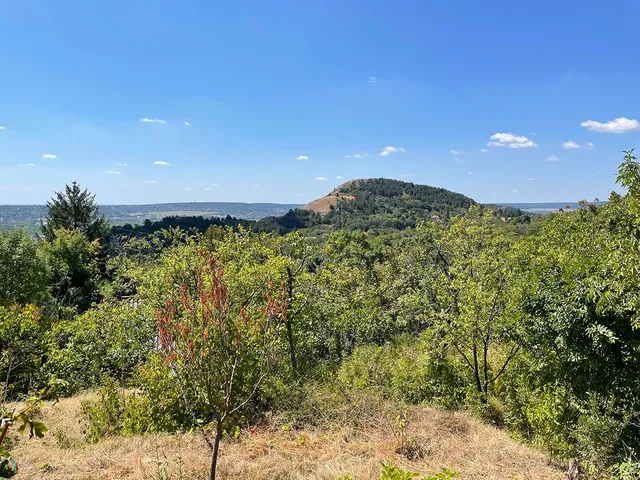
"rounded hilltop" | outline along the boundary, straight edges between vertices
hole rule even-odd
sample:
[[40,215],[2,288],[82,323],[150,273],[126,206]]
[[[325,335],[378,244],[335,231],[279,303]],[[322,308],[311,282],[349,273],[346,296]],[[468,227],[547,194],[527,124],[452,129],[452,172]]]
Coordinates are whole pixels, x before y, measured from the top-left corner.
[[365,178],[350,180],[338,186],[325,196],[312,201],[305,205],[301,209],[324,215],[337,207],[340,200],[350,201],[354,200],[372,202],[379,207],[404,204],[408,206],[421,208],[447,204],[454,207],[468,208],[469,205],[476,203],[474,200],[461,194],[450,191],[443,188],[384,178]]

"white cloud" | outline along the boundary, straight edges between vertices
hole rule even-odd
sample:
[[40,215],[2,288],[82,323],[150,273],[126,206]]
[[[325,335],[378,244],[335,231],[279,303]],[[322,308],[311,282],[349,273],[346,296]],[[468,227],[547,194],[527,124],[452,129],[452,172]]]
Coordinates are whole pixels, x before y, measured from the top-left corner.
[[192,188],[188,187],[186,187],[185,190],[188,191],[192,191]]
[[146,117],[144,118],[140,118],[139,121],[145,123],[150,123],[163,124],[167,123],[164,120],[147,118]]
[[328,178],[324,177],[318,176],[320,177],[315,177],[315,180],[320,181],[326,181],[327,179]]
[[374,84],[378,82],[378,78],[374,76],[369,76],[368,79],[367,83],[372,84]]
[[149,181],[145,181],[144,184],[156,184],[159,182],[152,180],[147,180]]
[[118,171],[108,170],[110,171],[105,171],[105,174],[115,175],[119,175],[121,173]]
[[309,160],[309,157],[305,155],[300,155],[295,159],[298,160]]
[[562,147],[565,149],[576,149],[580,148],[580,145],[575,142],[571,140],[568,141],[563,143]]
[[535,136],[537,136],[537,133],[535,132],[530,132],[530,135]]
[[345,158],[363,158],[369,156],[369,153],[355,153],[357,154],[349,155],[345,155]]
[[126,163],[118,163],[117,166],[124,167],[128,167],[128,164]]
[[57,159],[58,157],[54,154],[43,154],[41,157],[41,158],[46,159]]
[[633,119],[629,119],[625,117],[620,117],[613,120],[603,123],[591,120],[586,121],[581,123],[581,126],[587,128],[588,130],[600,133],[611,133],[616,134],[627,133],[633,131],[640,131],[640,121]]
[[455,158],[456,163],[457,162],[458,162],[462,161],[458,158]]
[[6,128],[4,126],[0,126],[0,131],[4,130]]
[[337,176],[336,175],[336,179],[343,179],[343,176],[339,176],[341,175]]
[[505,147],[517,149],[518,148],[525,148],[538,147],[538,145],[526,137],[522,136],[515,135],[511,133],[496,133],[489,138],[494,141],[486,143],[488,147]]
[[388,156],[392,153],[399,152],[405,152],[405,149],[402,147],[387,146],[380,151],[379,155],[382,156]]
[[451,154],[456,155],[460,155],[461,152],[457,151],[453,149],[451,149],[450,152]]
[[210,191],[214,189],[210,187],[209,187],[204,188],[205,191]]
[[472,175],[472,172],[468,171],[470,172],[467,172],[468,175]]
[[171,165],[167,162],[163,161],[154,161],[153,164],[156,165]]
[[534,181],[535,179],[535,177],[529,177],[528,180],[530,181]]
[[483,153],[485,153],[489,152],[489,150],[485,148],[481,149],[482,154]]
[[514,193],[518,193],[518,190],[517,189],[513,189],[512,192]]
[[190,126],[190,123],[188,121],[184,121],[184,125],[186,126]]
[[219,185],[220,184],[212,183],[211,186],[214,187],[218,187]]
[[37,166],[33,163],[30,163],[26,164],[20,164],[21,167],[33,167]]
[[589,150],[593,149],[595,145],[593,143],[589,142],[585,142],[584,147],[585,148]]
[[556,161],[560,160],[560,158],[554,155],[551,155],[547,157],[547,161],[555,162]]

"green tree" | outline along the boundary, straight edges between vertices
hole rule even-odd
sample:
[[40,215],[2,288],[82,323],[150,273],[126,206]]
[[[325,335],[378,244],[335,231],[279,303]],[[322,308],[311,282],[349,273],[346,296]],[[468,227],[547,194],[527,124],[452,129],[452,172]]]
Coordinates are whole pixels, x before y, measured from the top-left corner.
[[42,232],[47,240],[52,241],[55,237],[55,231],[61,228],[69,230],[78,230],[91,241],[102,238],[107,234],[109,228],[106,219],[99,212],[99,208],[95,201],[95,196],[86,189],[82,190],[79,184],[75,181],[70,185],[66,185],[64,192],[56,192],[51,201],[47,202],[48,212],[47,218],[41,225]]
[[41,305],[48,297],[48,283],[49,271],[45,260],[38,247],[38,242],[30,238],[24,230],[7,231],[0,229],[0,305],[36,303]]
[[98,301],[98,269],[97,258],[99,247],[97,241],[90,242],[80,230],[69,230],[62,228],[52,232],[51,241],[44,246],[43,250],[46,255],[52,271],[51,282],[51,293],[61,307],[75,309],[82,312],[88,309],[94,301]]
[[484,211],[474,205],[467,216],[453,218],[448,227],[442,228],[432,223],[426,224],[421,227],[429,236],[435,260],[422,286],[425,293],[431,300],[428,304],[434,323],[435,330],[443,341],[442,346],[450,345],[472,374],[473,383],[482,403],[486,403],[494,383],[503,373],[520,348],[522,314],[519,308],[518,283],[515,257],[512,251],[512,241],[504,232],[490,210]]

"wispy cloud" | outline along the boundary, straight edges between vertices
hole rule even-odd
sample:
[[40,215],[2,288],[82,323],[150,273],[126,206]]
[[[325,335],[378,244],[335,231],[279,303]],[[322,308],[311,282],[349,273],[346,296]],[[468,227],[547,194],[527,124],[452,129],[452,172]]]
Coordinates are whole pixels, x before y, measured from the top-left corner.
[[369,76],[368,79],[367,83],[372,84],[374,84],[378,82],[378,78],[374,76]]
[[296,157],[296,160],[309,160],[309,157],[305,155],[298,155],[300,156]]
[[459,155],[462,153],[453,149],[451,149],[450,152],[451,154],[455,155]]
[[343,179],[343,176],[339,176],[341,175],[337,176],[336,175],[336,179]]
[[43,154],[41,157],[41,158],[46,159],[57,159],[58,157],[54,154]]
[[220,185],[216,183],[212,183],[211,186],[213,187],[217,187]]
[[109,170],[110,171],[105,171],[105,174],[115,175],[119,175],[120,173],[119,171]]
[[576,149],[580,148],[580,145],[575,142],[571,140],[564,142],[562,146],[565,149]]
[[482,154],[483,153],[485,153],[489,152],[489,150],[485,148],[481,149]]
[[555,162],[556,161],[557,161],[561,159],[555,155],[551,155],[547,157],[547,161]]
[[168,162],[162,161],[154,161],[153,164],[156,165],[161,165],[165,166],[170,165]]
[[259,187],[260,185],[261,184],[256,184],[258,183],[254,184],[254,187]]
[[535,179],[535,177],[529,177],[528,180],[530,181],[534,181]]
[[537,136],[537,133],[535,132],[530,132],[530,135],[535,136]]
[[26,164],[21,164],[18,166],[23,167],[33,167],[37,166],[33,163],[28,163]]
[[182,122],[184,123],[184,125],[188,127],[189,125],[190,127],[190,123],[187,121]]
[[538,145],[526,137],[524,136],[515,135],[511,133],[496,133],[489,138],[493,141],[487,143],[487,147],[506,147],[515,149],[520,148],[528,148],[537,147]]
[[299,196],[304,196],[304,194],[302,193],[297,193],[294,195]]
[[4,126],[0,126],[0,131],[5,130],[5,127]]
[[472,172],[468,171],[467,173],[468,175],[472,175]]
[[148,180],[143,183],[145,184],[158,184],[158,182],[153,180]]
[[629,119],[625,117],[620,117],[613,120],[603,123],[597,121],[589,120],[581,123],[581,126],[587,128],[588,130],[600,133],[606,133],[621,134],[640,130],[640,122],[635,119]]
[[210,187],[207,187],[203,189],[206,191],[211,191],[214,189]]
[[411,173],[407,173],[403,174],[399,174],[398,177],[407,177],[405,178],[415,177],[415,174]]
[[457,162],[461,162],[461,161],[459,158],[455,158],[456,163]]
[[192,191],[193,189],[189,187],[186,187],[185,190],[188,191]]
[[589,142],[585,142],[584,147],[585,148],[589,150],[593,149],[596,146],[593,143]]
[[325,181],[328,179],[325,177],[317,176],[319,177],[315,177],[315,180],[318,181]]
[[404,152],[406,151],[403,147],[387,146],[382,149],[379,154],[381,156],[388,156],[392,153],[400,152]]
[[117,166],[122,167],[128,167],[128,164],[126,163],[118,163]]
[[345,155],[345,158],[363,158],[369,156],[369,153],[355,153],[357,154],[349,155]]
[[143,117],[145,118],[140,118],[139,121],[145,123],[146,123],[165,124],[166,122],[165,121],[160,119],[155,119],[149,118]]
[[512,192],[514,193],[518,193],[518,190],[517,189],[513,189]]

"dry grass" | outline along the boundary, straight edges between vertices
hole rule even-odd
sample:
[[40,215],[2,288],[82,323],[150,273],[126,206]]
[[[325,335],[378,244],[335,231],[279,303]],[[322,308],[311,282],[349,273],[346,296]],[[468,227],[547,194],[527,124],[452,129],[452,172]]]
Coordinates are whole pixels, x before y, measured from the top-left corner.
[[331,194],[320,198],[313,201],[302,207],[303,210],[310,210],[320,214],[325,214],[329,212],[332,206],[336,206],[338,202],[338,199],[344,199],[351,200],[355,198],[354,196],[341,194]]
[[[266,480],[336,480],[339,476],[349,473],[359,480],[377,479],[381,460],[388,460],[424,474],[437,472],[443,466],[461,472],[463,479],[562,479],[563,474],[547,463],[543,454],[531,450],[510,440],[505,432],[478,423],[461,414],[442,412],[425,406],[411,410],[406,434],[415,438],[423,455],[419,460],[410,461],[396,453],[397,446],[392,432],[383,419],[359,430],[346,426],[286,431],[270,423],[260,426],[245,434],[239,442],[227,442],[222,446],[220,462],[220,479]],[[205,478],[209,460],[209,451],[199,435],[168,435],[107,439],[91,446],[82,442],[82,428],[77,416],[81,398],[71,398],[43,408],[43,414],[50,431],[43,440],[19,440],[13,451],[20,464],[19,479],[70,480],[145,480],[176,479],[193,480]]]

